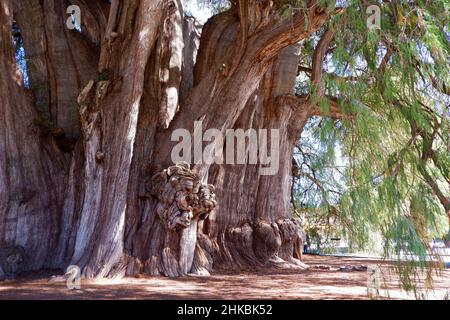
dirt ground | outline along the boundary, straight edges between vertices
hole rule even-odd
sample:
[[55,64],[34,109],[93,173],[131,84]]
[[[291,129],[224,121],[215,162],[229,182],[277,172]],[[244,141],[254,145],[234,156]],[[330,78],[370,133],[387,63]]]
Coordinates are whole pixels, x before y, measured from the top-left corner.
[[[370,271],[361,271],[343,272],[336,269],[344,265],[366,265],[370,268],[379,267],[382,275],[380,282],[380,298],[401,299],[414,299],[414,295],[402,291],[390,265],[376,260],[357,258],[349,258],[325,256],[305,255],[305,262],[313,267],[309,270],[298,272],[274,271],[270,273],[262,272],[243,272],[236,274],[220,272],[208,277],[185,277],[174,279],[162,277],[134,278],[127,278],[119,280],[82,281],[80,290],[68,290],[64,281],[53,283],[48,283],[51,273],[43,272],[24,275],[18,279],[0,282],[0,299],[154,299],[369,299],[367,293]],[[425,292],[422,298],[435,299],[448,299],[450,292],[450,270],[446,269],[441,275],[436,277],[434,290]],[[335,270],[319,269],[319,266],[329,266]]]

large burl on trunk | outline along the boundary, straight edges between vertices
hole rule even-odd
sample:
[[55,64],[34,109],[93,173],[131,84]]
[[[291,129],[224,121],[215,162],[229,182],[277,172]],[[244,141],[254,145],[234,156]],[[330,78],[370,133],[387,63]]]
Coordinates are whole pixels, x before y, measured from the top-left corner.
[[[338,10],[320,7],[315,1],[305,1],[305,10],[283,19],[284,1],[232,1],[230,9],[214,16],[202,27],[193,19],[184,15],[181,1],[156,0],[92,1],[70,0],[5,0],[0,2],[0,95],[0,242],[3,247],[21,246],[27,256],[20,269],[63,268],[78,264],[85,277],[117,277],[142,273],[178,276],[191,273],[205,275],[215,268],[252,268],[257,267],[306,268],[300,260],[303,237],[298,221],[292,218],[290,206],[291,167],[293,147],[309,117],[318,113],[309,96],[294,96],[298,59],[298,43],[323,27]],[[202,130],[217,129],[223,136],[227,129],[278,129],[280,138],[279,151],[278,171],[273,175],[263,175],[264,164],[211,164],[214,147],[204,154],[205,161],[191,164],[171,162],[171,153],[176,142],[171,140],[172,131],[184,128],[194,133],[194,122],[202,120]],[[13,20],[18,26],[27,58],[30,89],[24,88],[15,60],[12,33]],[[312,82],[320,88],[324,52],[332,37],[326,31],[313,56]],[[81,10],[81,31],[66,29],[68,5],[78,5]],[[220,148],[227,148],[213,141]]]

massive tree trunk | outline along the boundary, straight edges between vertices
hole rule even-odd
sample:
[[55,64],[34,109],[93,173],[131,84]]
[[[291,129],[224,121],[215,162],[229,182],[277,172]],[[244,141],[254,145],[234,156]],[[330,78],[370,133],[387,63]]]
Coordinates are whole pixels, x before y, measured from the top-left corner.
[[12,7],[10,1],[2,1],[0,5],[0,86],[1,102],[0,114],[1,118],[0,129],[0,242],[3,246],[16,244],[24,247],[30,255],[26,268],[35,269],[51,266],[53,259],[52,254],[56,248],[56,241],[58,236],[60,211],[67,159],[57,148],[46,132],[40,131],[35,122],[38,114],[33,106],[31,94],[22,87],[22,79],[15,62],[14,50],[12,42]]
[[[191,273],[208,274],[213,268],[280,267],[304,269],[300,259],[301,231],[291,212],[290,203],[291,165],[293,147],[313,109],[308,99],[294,96],[298,59],[298,43],[323,26],[332,13],[310,2],[308,13],[296,14],[290,19],[283,19],[273,2],[241,2],[233,4],[231,9],[210,19],[202,30],[195,20],[184,16],[181,1],[153,0],[100,1],[30,0],[13,5],[11,0],[0,3],[1,114],[4,119],[0,125],[0,240],[3,245],[22,245],[27,255],[26,270],[75,264],[81,267],[85,277],[112,277],[142,273],[175,276]],[[194,160],[192,165],[172,162],[171,154],[176,142],[170,139],[175,129],[186,129],[193,134],[196,121],[202,121],[201,135],[209,129],[216,129],[223,137],[228,129],[268,129],[268,146],[279,146],[278,170],[267,176],[267,164],[211,164],[214,148],[210,148],[202,162]],[[30,90],[23,88],[18,77],[11,34],[13,18],[19,25],[29,63]],[[65,29],[66,9],[72,3],[82,8],[81,32]],[[214,140],[211,145],[226,151],[227,145]],[[271,129],[278,129],[279,141],[271,136]],[[274,149],[267,156],[275,156]]]
[[[276,164],[275,175],[262,175],[260,170],[268,165],[237,165],[229,168],[225,165],[213,165],[210,170],[210,182],[215,185],[220,202],[219,207],[204,227],[204,232],[210,235],[217,244],[217,263],[225,267],[253,267],[261,265],[272,265],[286,267],[304,267],[299,261],[293,259],[293,250],[296,234],[286,230],[287,226],[294,227],[293,222],[287,219],[293,217],[290,198],[292,153],[300,131],[306,123],[308,111],[306,105],[300,106],[300,110],[296,110],[277,97],[294,94],[298,60],[298,47],[292,46],[283,50],[265,74],[258,88],[249,100],[243,112],[234,125],[234,129],[279,129],[279,141],[269,141],[272,147],[278,147],[279,160],[272,159]],[[292,117],[296,113],[303,115],[297,118]],[[271,156],[275,156],[273,149]]]

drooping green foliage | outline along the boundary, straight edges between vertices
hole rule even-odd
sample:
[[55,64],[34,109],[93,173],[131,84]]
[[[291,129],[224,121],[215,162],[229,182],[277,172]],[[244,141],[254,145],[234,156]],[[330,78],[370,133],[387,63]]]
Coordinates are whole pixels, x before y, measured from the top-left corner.
[[[384,252],[386,256],[396,255],[400,259],[407,255],[414,256],[414,268],[407,264],[402,264],[399,270],[406,287],[411,288],[417,266],[424,268],[430,264],[425,262],[429,257],[428,240],[444,236],[448,229],[448,201],[450,193],[449,165],[450,65],[450,31],[449,27],[450,1],[394,1],[378,3],[381,9],[381,28],[377,30],[368,30],[366,8],[358,1],[349,1],[343,13],[330,22],[328,28],[333,28],[339,19],[344,19],[344,26],[340,26],[324,62],[327,95],[338,98],[341,109],[352,117],[351,121],[321,120],[333,123],[321,126],[322,136],[336,137],[330,146],[330,139],[320,140],[321,148],[334,148],[341,143],[346,166],[344,188],[341,183],[328,186],[321,200],[312,199],[305,207],[315,206],[334,216],[338,213],[340,224],[352,239],[362,246],[366,244],[371,230],[378,230],[384,238]],[[311,65],[311,56],[323,29],[303,45],[302,62],[305,71]],[[330,184],[329,176],[341,175],[340,171],[323,166],[318,170],[320,180]],[[298,92],[304,94],[309,92],[309,78],[306,71],[299,79]],[[337,201],[324,200],[335,187],[345,190]],[[314,162],[327,164],[330,152],[322,152],[322,159]],[[304,148],[312,142],[303,136],[299,148]],[[309,179],[302,175],[298,184],[303,186]],[[301,187],[296,190],[298,199],[303,198]]]

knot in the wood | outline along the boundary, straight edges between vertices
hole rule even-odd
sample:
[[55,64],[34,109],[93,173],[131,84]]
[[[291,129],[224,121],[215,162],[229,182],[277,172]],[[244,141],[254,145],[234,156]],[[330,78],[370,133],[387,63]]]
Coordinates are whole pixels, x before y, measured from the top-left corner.
[[196,219],[203,220],[207,218],[209,214],[216,206],[215,191],[214,185],[202,183],[199,175],[190,169],[190,164],[181,162],[153,175],[151,192],[153,196],[157,198],[156,212],[165,224],[168,229],[176,229],[185,228],[189,226],[192,220]]
[[98,151],[96,153],[96,161],[100,163],[103,162],[103,161],[105,157],[105,156],[104,152]]

